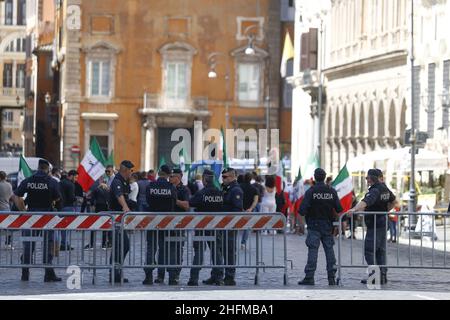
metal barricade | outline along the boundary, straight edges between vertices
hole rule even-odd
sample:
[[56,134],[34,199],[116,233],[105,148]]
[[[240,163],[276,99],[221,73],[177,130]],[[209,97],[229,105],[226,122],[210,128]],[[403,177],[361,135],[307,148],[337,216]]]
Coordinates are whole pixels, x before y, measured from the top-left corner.
[[[52,212],[0,212],[0,268],[67,268],[74,265],[82,269],[93,270],[93,283],[95,283],[97,269],[107,269],[111,270],[113,266],[110,259],[114,260],[114,253],[110,249],[115,240],[113,216],[108,213],[82,213]],[[61,237],[66,240],[65,248],[60,247]]]
[[[380,270],[384,268],[401,269],[427,269],[446,270],[450,268],[447,262],[447,234],[449,213],[444,214],[416,212],[357,212],[352,215],[344,214],[339,218],[338,261],[338,282],[342,285],[342,268],[368,268],[367,260],[374,261],[373,265],[378,266]],[[350,219],[350,229],[352,234],[349,240],[342,240],[342,221],[347,215]],[[354,224],[357,217],[363,217],[362,235],[359,231],[354,241]],[[396,227],[396,242],[389,243],[387,235],[392,232],[393,227]],[[396,218],[389,229],[389,216]],[[435,225],[438,219],[440,223],[439,228]],[[411,223],[417,220],[416,225]]]
[[[286,223],[285,215],[279,214],[254,213],[250,214],[240,213],[155,213],[130,212],[122,216],[120,255],[121,269],[158,269],[163,272],[165,268],[179,277],[182,269],[196,268],[231,269],[255,269],[254,283],[259,285],[260,275],[260,269],[284,269],[283,283],[287,285],[287,245],[285,229]],[[241,234],[246,231],[249,235],[246,246],[241,246]],[[209,252],[208,259],[204,259],[205,252]],[[129,242],[129,253],[127,246],[125,242]]]

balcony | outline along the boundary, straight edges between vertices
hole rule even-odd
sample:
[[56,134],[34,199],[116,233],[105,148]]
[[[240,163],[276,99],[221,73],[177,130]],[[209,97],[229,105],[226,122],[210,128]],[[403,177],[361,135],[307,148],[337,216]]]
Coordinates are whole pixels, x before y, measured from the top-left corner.
[[3,90],[3,96],[10,97],[15,97],[19,96],[19,97],[23,98],[25,94],[25,89],[23,88],[8,88],[4,87]]

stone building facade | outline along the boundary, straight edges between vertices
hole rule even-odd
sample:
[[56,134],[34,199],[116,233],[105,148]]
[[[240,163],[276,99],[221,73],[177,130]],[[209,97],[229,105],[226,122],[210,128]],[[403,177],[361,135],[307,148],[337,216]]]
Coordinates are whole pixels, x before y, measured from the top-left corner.
[[25,93],[26,53],[26,0],[6,0],[0,2],[0,73],[2,77],[0,84],[0,147],[2,151],[19,153],[23,151],[24,138],[22,132],[24,116]]
[[[266,100],[270,100],[269,124],[273,128],[278,127],[279,117],[280,7],[280,1],[263,0],[218,2],[213,5],[208,1],[189,0],[168,2],[159,0],[99,1],[68,0],[56,2],[56,61],[59,66],[62,113],[62,160],[65,168],[76,167],[80,159],[72,153],[73,147],[80,147],[82,156],[88,148],[93,136],[97,139],[106,156],[114,151],[116,163],[125,158],[132,160],[139,169],[155,168],[163,156],[170,163],[171,134],[175,128],[187,128],[194,132],[194,120],[203,121],[203,128],[266,128]],[[254,36],[255,55],[245,55],[250,36]],[[207,78],[211,67],[215,67],[217,79]],[[219,53],[212,62],[209,58],[215,52]],[[229,73],[227,91],[227,69]]]

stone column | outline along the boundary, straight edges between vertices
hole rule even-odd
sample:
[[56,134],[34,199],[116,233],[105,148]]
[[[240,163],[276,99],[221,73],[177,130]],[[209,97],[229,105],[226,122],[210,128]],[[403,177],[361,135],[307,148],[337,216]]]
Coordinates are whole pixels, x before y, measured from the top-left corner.
[[143,125],[142,130],[142,135],[143,145],[142,156],[143,160],[141,166],[145,171],[152,169],[159,169],[155,167],[155,162],[156,154],[155,150],[156,140],[156,119],[152,116],[147,116],[146,120]]

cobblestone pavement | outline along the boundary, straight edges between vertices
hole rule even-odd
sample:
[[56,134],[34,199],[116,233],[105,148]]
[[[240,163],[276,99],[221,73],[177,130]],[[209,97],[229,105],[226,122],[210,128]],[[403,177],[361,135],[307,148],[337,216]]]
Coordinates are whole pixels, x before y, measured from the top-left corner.
[[[228,287],[210,287],[201,285],[197,288],[186,287],[189,274],[188,269],[182,269],[179,286],[170,287],[166,284],[144,287],[141,283],[145,274],[141,268],[125,270],[125,276],[131,281],[123,285],[111,286],[108,281],[108,270],[98,270],[96,284],[92,285],[92,271],[85,271],[81,290],[68,290],[66,284],[68,276],[63,269],[58,269],[56,273],[64,279],[62,283],[43,283],[43,269],[32,269],[29,282],[20,282],[20,269],[0,269],[1,289],[0,298],[49,298],[89,299],[93,298],[120,299],[237,299],[233,292],[239,291],[239,297],[251,299],[355,299],[359,298],[368,299],[450,299],[450,270],[410,269],[391,269],[388,274],[389,282],[379,294],[369,290],[359,281],[366,276],[366,268],[342,268],[342,287],[329,290],[325,265],[325,258],[322,248],[319,254],[318,269],[316,273],[316,286],[312,288],[299,287],[296,283],[304,276],[303,271],[307,256],[304,236],[287,234],[288,259],[292,260],[292,270],[290,263],[288,270],[288,286],[283,286],[283,269],[268,269],[260,271],[260,286],[254,286],[255,270],[237,269],[237,286],[232,288]],[[429,249],[411,248],[411,263],[433,266],[444,267],[444,254],[440,252],[433,252]],[[265,251],[264,258],[267,265],[273,257],[283,259],[283,235],[279,234],[274,236],[262,236]],[[342,240],[342,264],[350,264],[350,249],[353,248],[353,264],[362,264],[362,242],[358,240]],[[410,257],[410,250],[402,244],[388,244],[388,263],[403,266],[409,265]],[[199,279],[206,279],[209,275],[209,269],[202,269]],[[270,246],[275,244],[275,251],[273,256]],[[335,252],[337,257],[337,244],[336,240]],[[256,237],[252,233],[251,240]],[[244,254],[240,251],[241,259]]]

